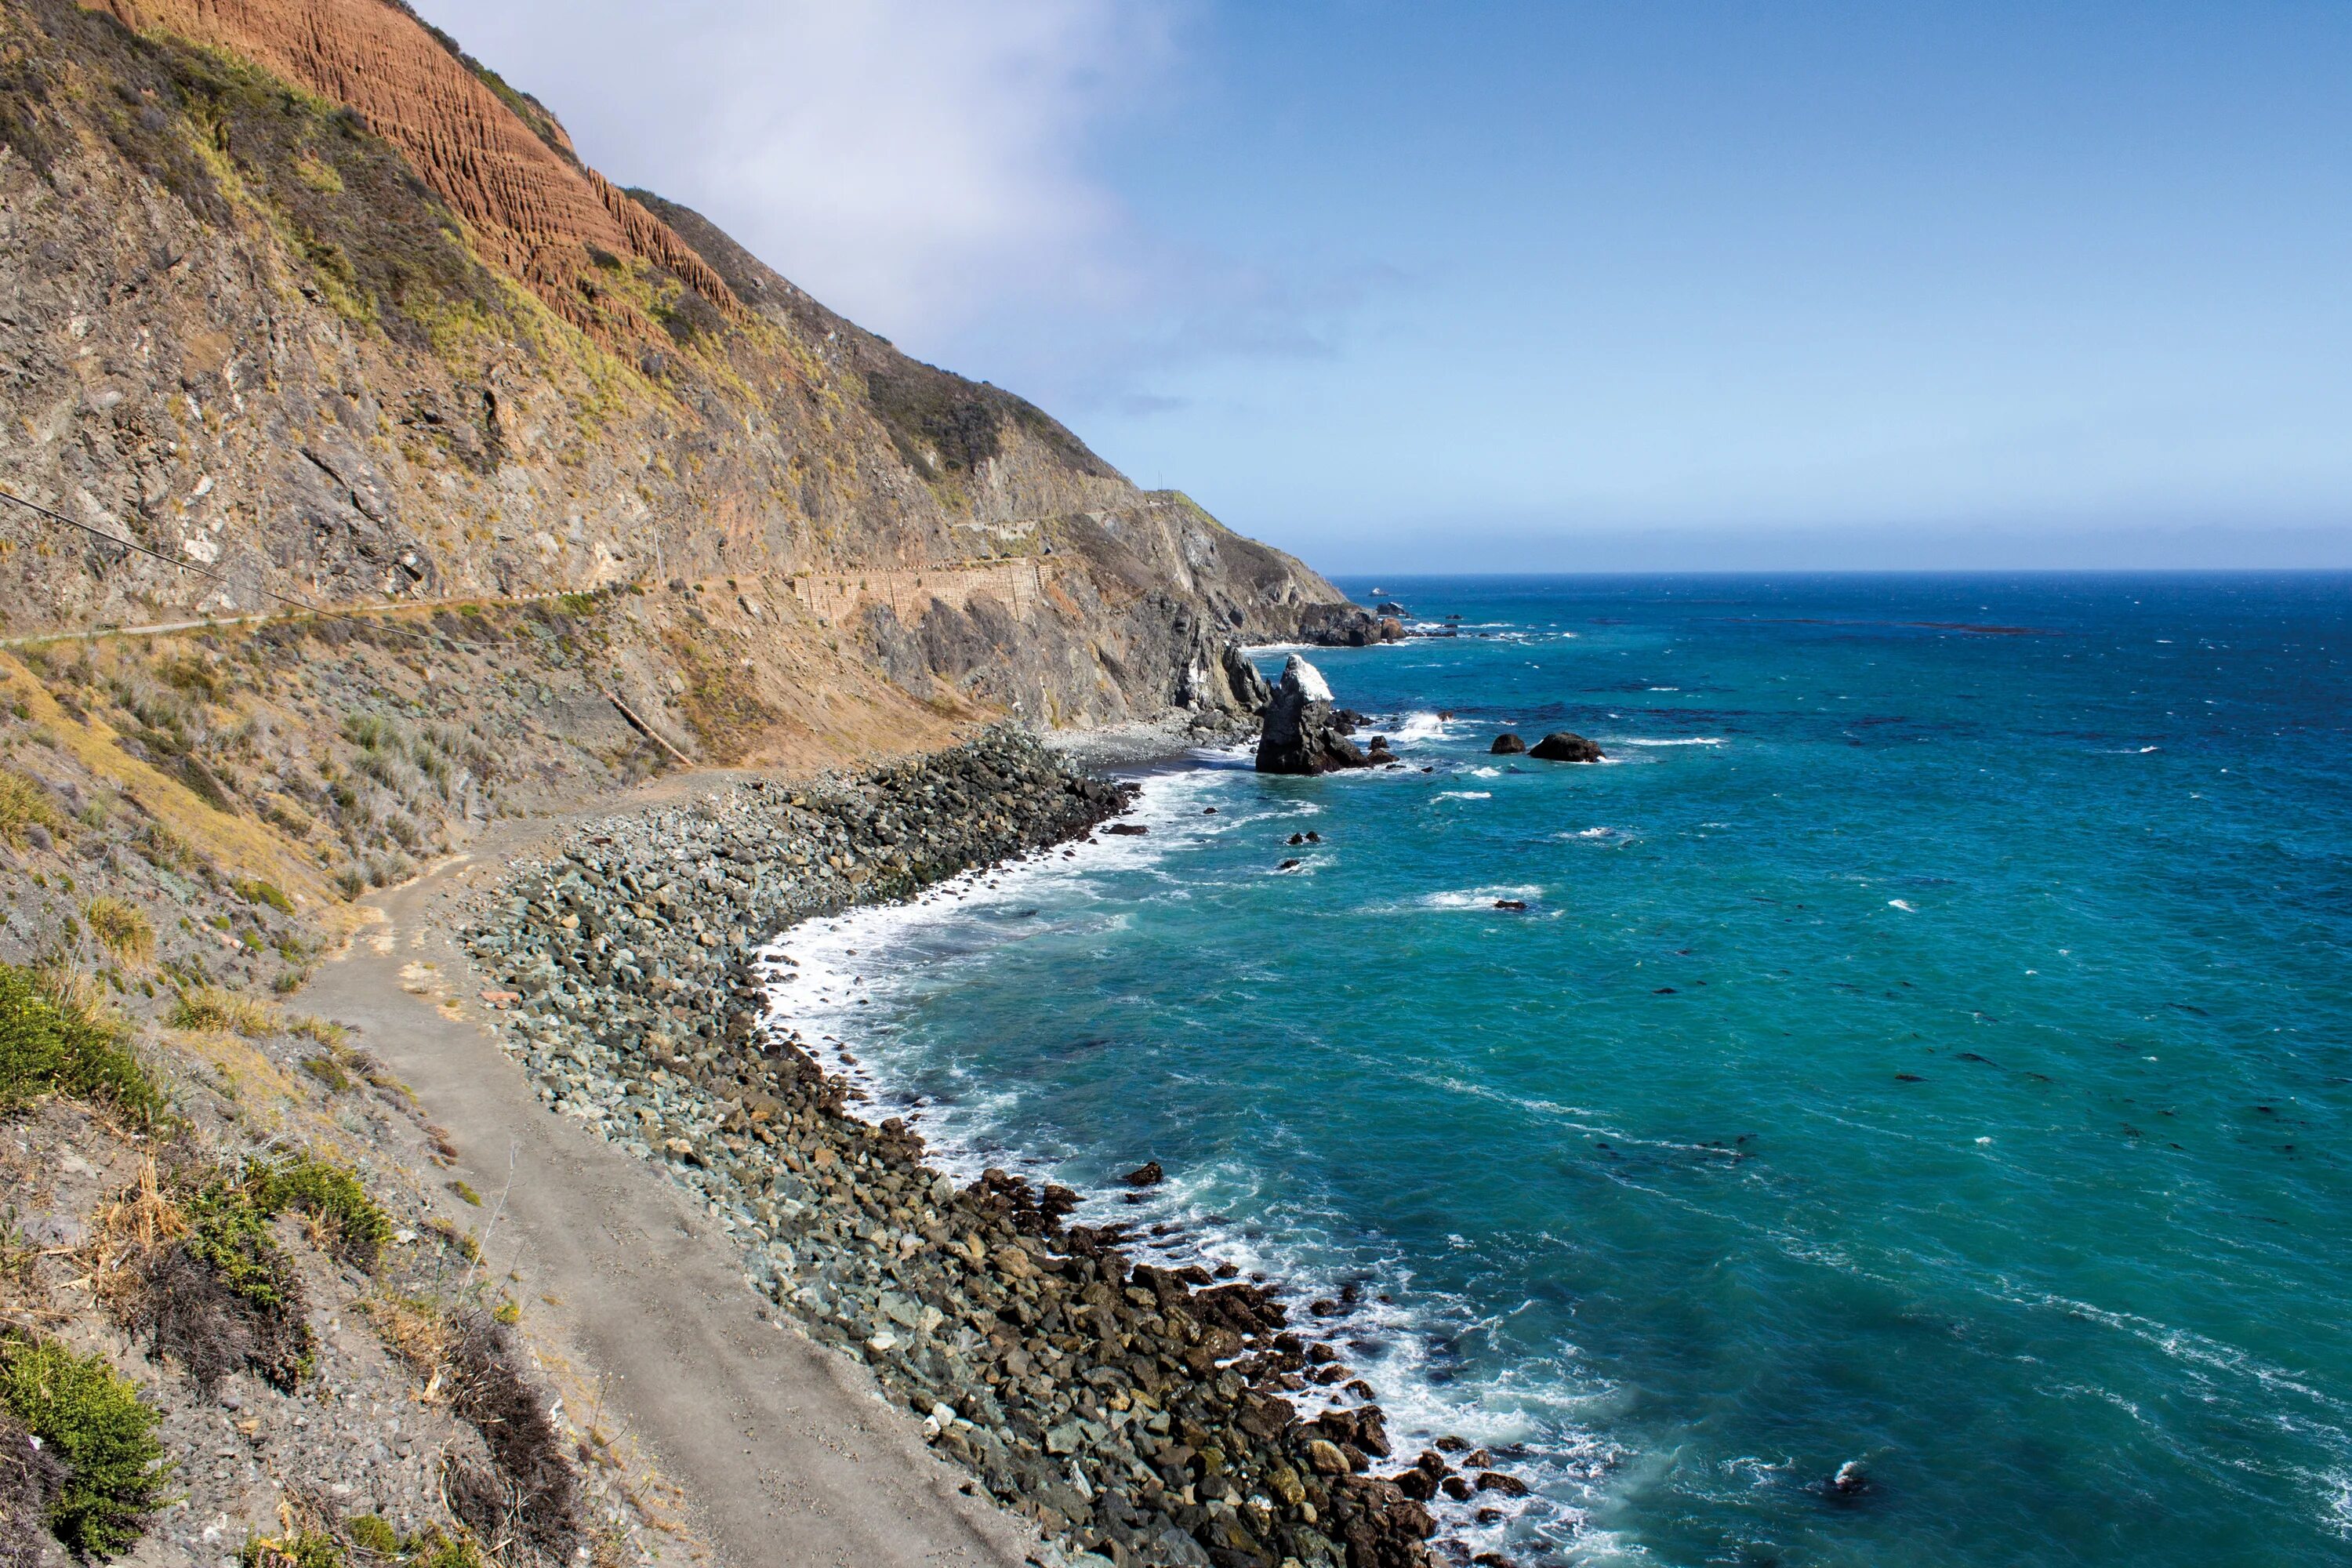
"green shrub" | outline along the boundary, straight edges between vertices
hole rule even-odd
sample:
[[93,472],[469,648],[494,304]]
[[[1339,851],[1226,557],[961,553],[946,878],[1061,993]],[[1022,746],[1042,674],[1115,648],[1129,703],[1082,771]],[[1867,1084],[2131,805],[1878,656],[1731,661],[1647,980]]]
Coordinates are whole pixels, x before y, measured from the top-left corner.
[[295,1531],[281,1538],[255,1538],[248,1540],[239,1553],[239,1568],[344,1568],[348,1559],[341,1543],[330,1535],[311,1531]]
[[344,1526],[353,1544],[377,1555],[391,1556],[400,1552],[401,1539],[393,1526],[378,1515],[366,1514],[351,1518]]
[[306,1299],[293,1261],[268,1229],[274,1211],[256,1199],[248,1185],[220,1178],[196,1192],[183,1205],[190,1229],[178,1247],[234,1300],[181,1320],[180,1308],[197,1295],[166,1273],[153,1280],[159,1345],[177,1355],[202,1384],[209,1383],[241,1361],[279,1389],[291,1391],[309,1376],[315,1364],[315,1340],[305,1316]]
[[51,1092],[105,1102],[142,1121],[153,1120],[163,1109],[163,1095],[130,1046],[127,1029],[81,1003],[55,995],[26,970],[0,963],[0,1113],[18,1109],[41,1093]]
[[300,1064],[304,1071],[317,1079],[330,1090],[336,1093],[347,1093],[355,1087],[354,1080],[331,1056],[321,1054],[304,1058]]
[[290,1210],[311,1217],[331,1233],[331,1251],[347,1261],[372,1270],[394,1229],[386,1213],[369,1197],[352,1172],[308,1154],[291,1157],[275,1165],[256,1167],[247,1179],[257,1206],[272,1215]]
[[287,894],[270,883],[258,879],[240,879],[233,884],[236,891],[247,901],[263,904],[284,915],[290,916],[294,913],[294,906]]
[[143,1535],[150,1516],[161,1502],[166,1473],[163,1446],[152,1433],[161,1415],[142,1401],[135,1387],[115,1373],[101,1356],[77,1357],[62,1346],[12,1328],[0,1331],[0,1403],[56,1453],[66,1468],[65,1483],[48,1509],[49,1529],[68,1549],[84,1557],[108,1557],[125,1552]]

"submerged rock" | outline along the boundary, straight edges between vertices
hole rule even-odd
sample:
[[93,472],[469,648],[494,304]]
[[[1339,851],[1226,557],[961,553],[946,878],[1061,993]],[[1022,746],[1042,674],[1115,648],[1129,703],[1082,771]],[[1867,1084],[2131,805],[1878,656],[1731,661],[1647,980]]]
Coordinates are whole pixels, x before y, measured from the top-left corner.
[[1572,732],[1559,731],[1547,734],[1532,747],[1528,749],[1528,755],[1538,760],[1589,763],[1603,760],[1604,753],[1596,742]]
[[1286,660],[1281,680],[1267,709],[1255,760],[1257,772],[1308,775],[1370,765],[1370,759],[1345,736],[1337,720],[1329,687],[1318,671],[1296,653]]

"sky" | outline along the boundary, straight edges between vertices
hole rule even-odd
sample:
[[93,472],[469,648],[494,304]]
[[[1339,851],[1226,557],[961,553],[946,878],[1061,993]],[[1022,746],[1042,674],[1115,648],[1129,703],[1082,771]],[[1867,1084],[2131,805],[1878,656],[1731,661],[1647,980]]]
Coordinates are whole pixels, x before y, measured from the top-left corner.
[[2352,5],[2264,4],[1391,4],[1378,0],[419,0],[418,10],[559,115],[591,164],[699,209],[810,292],[922,359],[1022,392],[1145,486],[1181,488],[1230,524],[1336,571],[2352,565]]

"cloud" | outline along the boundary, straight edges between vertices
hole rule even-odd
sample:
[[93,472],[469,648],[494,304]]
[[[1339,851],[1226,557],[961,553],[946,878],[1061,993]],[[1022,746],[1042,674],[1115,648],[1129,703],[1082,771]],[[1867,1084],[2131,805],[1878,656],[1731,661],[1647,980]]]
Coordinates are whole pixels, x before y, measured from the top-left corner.
[[1091,163],[1111,136],[1165,113],[1181,100],[1195,0],[1022,0],[983,6],[959,0],[694,0],[662,7],[615,0],[418,0],[424,15],[562,118],[585,158],[610,176],[692,205],[814,296],[918,355],[1010,384],[1066,410],[1165,409],[1151,383],[1168,370],[1210,359],[1328,358],[1366,290],[1391,283],[1374,268],[1339,278],[1315,277],[1159,233],[1132,212]]
[[613,0],[504,0],[497,6],[425,0],[419,8],[476,55],[554,110],[591,163],[623,183],[643,184],[701,210],[781,271],[861,322],[908,341],[950,336],[1010,297],[1064,300],[1066,308],[1106,312],[1129,303],[1150,267],[1131,219],[1084,162],[1103,132],[1157,98],[1174,57],[1172,0],[1031,0],[986,7],[951,0],[779,0],[754,5],[703,0],[657,7]]

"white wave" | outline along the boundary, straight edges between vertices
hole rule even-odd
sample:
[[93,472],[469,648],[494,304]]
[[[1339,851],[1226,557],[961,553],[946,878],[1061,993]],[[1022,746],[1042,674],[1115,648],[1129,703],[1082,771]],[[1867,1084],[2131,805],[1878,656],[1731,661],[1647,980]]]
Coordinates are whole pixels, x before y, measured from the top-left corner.
[[1561,841],[1615,841],[1630,838],[1634,836],[1631,829],[1602,826],[1579,830],[1567,831],[1552,836]]
[[1413,712],[1402,716],[1390,732],[1393,742],[1403,742],[1443,739],[1449,733],[1452,722],[1433,712]]
[[1470,776],[1481,778],[1493,778],[1501,776],[1501,769],[1491,766],[1481,765],[1466,770]]
[[1663,747],[1694,745],[1719,745],[1727,743],[1723,737],[1691,737],[1666,739],[1628,738],[1614,741],[1615,744],[1643,747]]
[[[1021,1088],[928,1057],[926,1042],[899,1035],[890,1002],[931,988],[940,980],[938,939],[991,944],[1024,940],[1030,931],[1067,930],[1074,900],[1078,917],[1114,924],[1124,911],[1086,916],[1090,878],[1104,871],[1148,870],[1173,848],[1244,825],[1307,814],[1297,808],[1251,810],[1233,774],[1207,769],[1148,777],[1138,808],[1125,818],[1151,829],[1145,837],[1096,835],[1092,840],[959,876],[904,905],[874,906],[801,923],[761,950],[771,978],[769,1024],[794,1035],[827,1070],[844,1075],[870,1097],[851,1108],[868,1121],[901,1115],[926,1138],[928,1160],[964,1182],[994,1165],[1035,1181],[1063,1180],[1092,1189],[1076,1217],[1089,1225],[1118,1221],[1131,1226],[1128,1253],[1138,1260],[1277,1280],[1301,1304],[1318,1299],[1347,1300],[1338,1315],[1304,1319],[1379,1390],[1391,1431],[1410,1453],[1446,1433],[1485,1447],[1528,1443],[1537,1453],[1513,1466],[1536,1489],[1484,1525],[1474,1517],[1495,1495],[1433,1506],[1447,1533],[1484,1549],[1580,1538],[1598,1479],[1622,1456],[1580,1426],[1579,1401],[1595,1389],[1571,1346],[1524,1358],[1498,1378],[1454,1382],[1446,1349],[1465,1332],[1497,1331],[1508,1317],[1473,1321],[1466,1302],[1413,1287],[1412,1268],[1383,1247],[1338,1239],[1350,1228],[1309,1203],[1276,1202],[1255,1162],[1217,1162],[1141,1194],[1097,1186],[1051,1154],[1021,1146]],[[1425,908],[1486,907],[1501,898],[1530,899],[1542,892],[1531,884],[1433,894]],[[1303,1415],[1358,1402],[1339,1388],[1308,1388],[1295,1397]],[[1002,917],[1046,903],[1051,922],[1015,921]],[[1221,1213],[1251,1213],[1247,1223],[1223,1222]]]
[[1440,799],[1484,800],[1492,798],[1492,793],[1487,791],[1444,791],[1440,793],[1433,798]]
[[1497,900],[1532,900],[1540,897],[1543,890],[1538,885],[1496,886],[1461,890],[1443,891],[1425,895],[1417,901],[1420,907],[1437,910],[1491,909]]
[[1915,906],[1904,900],[1899,898],[1887,900],[1888,907],[1908,912],[1916,912]]

